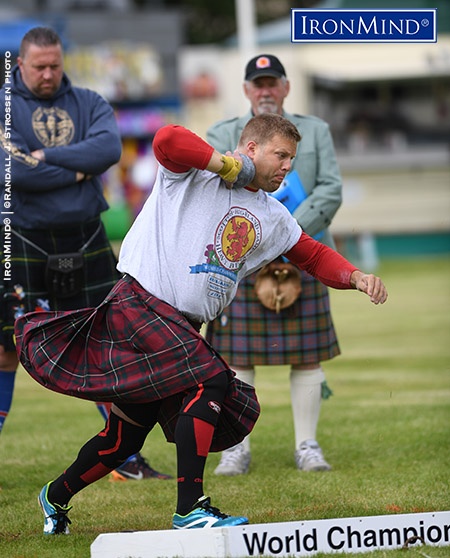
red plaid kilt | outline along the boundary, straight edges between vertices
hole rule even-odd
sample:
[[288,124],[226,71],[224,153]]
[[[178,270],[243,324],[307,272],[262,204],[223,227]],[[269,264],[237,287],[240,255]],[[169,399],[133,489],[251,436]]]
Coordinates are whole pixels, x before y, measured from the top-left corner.
[[259,404],[253,388],[237,379],[224,360],[177,310],[148,293],[132,277],[124,277],[118,283],[99,307],[70,311],[27,313],[16,321],[15,330],[18,355],[23,366],[36,381],[48,389],[64,394],[94,401],[141,403],[162,399],[159,421],[169,442],[174,440],[174,430],[182,401],[187,391],[223,371],[228,372],[229,386],[210,451],[221,451],[237,443],[250,433],[259,415]]

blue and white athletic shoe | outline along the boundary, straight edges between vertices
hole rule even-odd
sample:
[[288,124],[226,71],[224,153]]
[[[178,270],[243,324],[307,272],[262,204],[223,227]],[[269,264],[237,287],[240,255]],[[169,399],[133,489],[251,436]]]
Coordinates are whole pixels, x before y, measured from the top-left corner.
[[67,516],[67,514],[73,506],[62,506],[50,503],[48,499],[48,490],[51,483],[49,481],[42,489],[38,497],[38,502],[42,509],[45,519],[43,533],[46,535],[69,534],[69,530],[68,526],[71,522]]
[[249,524],[248,518],[244,517],[226,515],[217,508],[210,506],[210,497],[202,496],[193,507],[192,511],[184,516],[175,513],[173,516],[173,529],[190,529],[235,526]]

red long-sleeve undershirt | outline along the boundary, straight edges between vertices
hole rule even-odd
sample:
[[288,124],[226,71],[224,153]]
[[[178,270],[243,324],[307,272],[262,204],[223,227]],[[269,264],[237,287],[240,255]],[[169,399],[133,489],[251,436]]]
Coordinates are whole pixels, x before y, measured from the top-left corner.
[[310,274],[323,283],[328,286],[337,289],[349,289],[353,288],[350,282],[351,275],[357,268],[338,253],[325,245],[318,242],[313,239],[303,231],[300,238],[295,246],[284,255],[293,263]]
[[185,172],[192,168],[205,169],[211,159],[214,148],[201,138],[189,130],[179,125],[168,125],[159,129],[155,135],[152,145],[154,153],[159,163],[172,172],[181,173]]

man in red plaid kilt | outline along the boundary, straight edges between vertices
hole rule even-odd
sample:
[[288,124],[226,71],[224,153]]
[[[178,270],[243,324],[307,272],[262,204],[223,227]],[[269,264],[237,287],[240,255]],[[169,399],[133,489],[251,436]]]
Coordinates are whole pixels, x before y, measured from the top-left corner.
[[79,491],[117,467],[130,454],[139,451],[152,428],[159,422],[168,440],[177,444],[178,499],[171,523],[176,530],[248,524],[247,517],[226,515],[213,506],[203,492],[203,475],[208,452],[223,450],[239,442],[251,431],[260,413],[254,388],[237,379],[224,360],[199,333],[201,325],[217,316],[233,299],[240,280],[281,254],[328,285],[337,288],[362,290],[376,304],[385,302],[387,293],[379,277],[364,274],[338,254],[305,234],[283,205],[266,193],[276,191],[290,168],[300,136],[294,125],[280,115],[260,115],[249,121],[242,133],[238,151],[223,155],[199,137],[181,126],[166,126],[158,131],[152,144],[160,166],[154,189],[121,245],[118,268],[124,275],[99,307],[70,312],[31,313],[16,321],[17,350],[24,367],[37,381],[51,390],[86,399],[114,401],[106,428],[82,447],[76,460],[59,477],[43,486],[39,498],[45,517],[44,534],[68,533],[69,500]]

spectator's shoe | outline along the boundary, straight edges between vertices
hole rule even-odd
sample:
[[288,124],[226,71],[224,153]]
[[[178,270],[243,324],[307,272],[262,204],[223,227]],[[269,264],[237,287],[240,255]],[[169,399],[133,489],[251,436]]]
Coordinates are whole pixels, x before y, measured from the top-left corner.
[[321,448],[315,440],[307,440],[302,442],[299,448],[295,453],[295,460],[298,469],[304,471],[327,471],[331,470],[331,466],[326,461],[323,456]]
[[248,518],[244,517],[226,515],[217,508],[210,506],[210,497],[202,496],[193,507],[191,512],[184,516],[175,513],[173,516],[173,529],[189,529],[236,526],[248,524]]
[[168,480],[174,478],[171,476],[157,471],[151,467],[146,459],[139,453],[111,472],[110,480],[115,481],[137,480],[141,480],[153,478],[163,480]]
[[68,526],[71,522],[67,516],[67,514],[72,508],[72,506],[62,506],[50,503],[48,499],[48,488],[51,483],[49,481],[42,489],[38,497],[38,501],[44,514],[45,520],[43,532],[46,535],[69,534],[69,528]]
[[217,475],[234,476],[248,473],[251,459],[251,453],[245,450],[244,445],[240,443],[222,452],[221,459],[214,472]]

